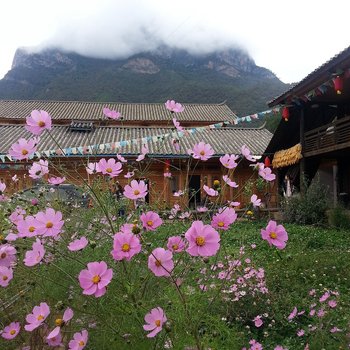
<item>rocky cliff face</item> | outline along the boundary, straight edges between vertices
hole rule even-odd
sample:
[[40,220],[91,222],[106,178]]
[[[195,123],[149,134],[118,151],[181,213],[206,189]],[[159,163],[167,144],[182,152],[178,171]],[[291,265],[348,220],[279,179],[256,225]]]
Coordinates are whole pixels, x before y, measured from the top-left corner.
[[221,102],[226,99],[230,107],[239,113],[252,112],[266,107],[266,101],[285,90],[287,86],[280,81],[271,71],[262,67],[258,67],[253,60],[245,51],[238,49],[230,49],[203,55],[195,55],[185,51],[174,49],[164,46],[152,52],[140,53],[126,59],[99,59],[86,57],[73,53],[69,53],[54,49],[49,49],[36,53],[32,53],[24,49],[18,49],[13,60],[12,68],[0,82],[0,98],[7,99],[41,99],[64,100],[85,100],[139,102],[162,102],[169,98],[177,99],[183,102],[210,103]]

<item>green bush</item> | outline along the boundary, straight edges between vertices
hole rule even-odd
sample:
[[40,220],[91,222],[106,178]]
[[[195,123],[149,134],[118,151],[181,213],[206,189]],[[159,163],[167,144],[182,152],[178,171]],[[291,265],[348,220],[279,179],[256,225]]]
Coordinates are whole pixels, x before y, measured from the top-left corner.
[[285,221],[293,223],[304,224],[314,224],[319,225],[325,223],[326,219],[325,211],[329,208],[328,189],[323,186],[317,177],[310,185],[307,190],[304,196],[302,196],[299,194],[290,198],[286,199],[282,205],[283,206]]
[[342,206],[338,206],[329,211],[329,222],[331,226],[336,228],[339,229],[350,229],[350,215]]

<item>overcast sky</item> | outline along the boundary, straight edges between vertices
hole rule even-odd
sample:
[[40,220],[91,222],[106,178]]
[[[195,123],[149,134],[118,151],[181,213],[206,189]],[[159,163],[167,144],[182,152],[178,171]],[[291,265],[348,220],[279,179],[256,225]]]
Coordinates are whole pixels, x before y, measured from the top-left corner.
[[34,46],[41,47],[54,46],[95,57],[125,57],[133,53],[149,49],[163,43],[198,53],[236,46],[242,46],[248,51],[257,64],[272,70],[283,82],[296,82],[343,49],[350,45],[348,17],[350,13],[350,0],[322,0],[240,0],[200,0],[67,0],[0,0],[0,78],[10,69],[15,49],[22,46]]

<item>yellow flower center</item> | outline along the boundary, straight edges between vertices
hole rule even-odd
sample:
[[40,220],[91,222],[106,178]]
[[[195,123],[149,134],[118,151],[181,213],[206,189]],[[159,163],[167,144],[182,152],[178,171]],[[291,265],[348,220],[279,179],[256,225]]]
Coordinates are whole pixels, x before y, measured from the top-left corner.
[[134,195],[139,195],[140,193],[140,191],[138,190],[134,190]]
[[44,316],[43,315],[39,315],[38,317],[37,315],[37,320],[40,321],[44,319]]
[[40,127],[44,127],[46,125],[44,121],[43,122],[42,120],[38,122],[38,126]]
[[24,149],[21,151],[22,155],[27,155],[28,153],[29,152],[25,149]]
[[53,223],[50,221],[46,223],[46,228],[52,228],[53,227]]
[[200,236],[196,238],[196,244],[199,246],[203,246],[205,243],[205,238],[201,236]]
[[205,154],[204,150],[203,149],[200,153],[201,156],[204,156]]
[[1,259],[5,259],[7,255],[4,251],[0,256]]
[[161,320],[156,320],[155,323],[157,327],[160,327],[161,323]]
[[31,233],[35,231],[35,227],[34,226],[30,226],[28,230],[30,231],[28,232],[32,232]]
[[221,227],[225,226],[224,225],[224,222],[218,222],[218,226]]
[[154,221],[150,220],[148,221],[147,222],[148,227],[149,226],[153,226],[153,222]]
[[55,322],[56,326],[62,326],[63,324],[63,319],[59,318],[55,320]]
[[158,268],[159,267],[162,265],[160,260],[156,259],[155,264]]
[[229,166],[229,163],[225,163],[224,166],[227,167]]
[[99,275],[95,275],[92,279],[92,281],[94,284],[98,284],[99,283],[101,279]]
[[111,169],[110,167],[106,169],[107,174],[108,173],[112,173],[112,167]]
[[125,252],[129,252],[130,250],[130,245],[126,243],[125,242],[122,246],[122,251]]
[[85,345],[84,341],[80,340],[82,341],[79,341],[78,345],[82,347],[83,346]]
[[14,335],[16,332],[17,331],[13,329],[9,332],[11,334],[9,335]]
[[172,247],[173,250],[177,250],[179,248],[178,244],[173,244]]
[[270,232],[270,238],[275,239],[277,238],[277,234],[274,232]]
[[9,277],[5,275],[2,277],[3,281],[6,281],[8,278]]
[[253,212],[251,211],[247,211],[247,215],[253,215]]
[[221,183],[220,182],[219,180],[214,180],[214,182],[213,182],[215,186],[217,186]]
[[4,236],[0,234],[0,241],[4,240]]

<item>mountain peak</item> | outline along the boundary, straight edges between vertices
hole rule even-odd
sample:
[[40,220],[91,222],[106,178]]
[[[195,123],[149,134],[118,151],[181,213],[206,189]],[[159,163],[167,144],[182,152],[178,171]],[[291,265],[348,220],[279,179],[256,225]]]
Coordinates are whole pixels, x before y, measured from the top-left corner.
[[176,99],[183,102],[198,103],[204,102],[215,103],[225,100],[231,108],[239,113],[254,112],[266,108],[266,102],[287,88],[270,70],[258,66],[247,52],[238,48],[232,48],[205,54],[194,54],[187,51],[160,45],[156,50],[139,53],[127,58],[113,59],[104,59],[87,57],[53,48],[37,51],[32,51],[21,48],[17,50],[13,60],[12,68],[0,82],[0,98],[15,99],[86,100],[95,101],[150,102],[161,102],[168,99]]

